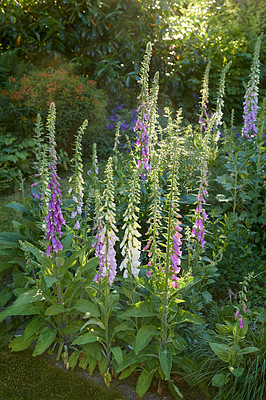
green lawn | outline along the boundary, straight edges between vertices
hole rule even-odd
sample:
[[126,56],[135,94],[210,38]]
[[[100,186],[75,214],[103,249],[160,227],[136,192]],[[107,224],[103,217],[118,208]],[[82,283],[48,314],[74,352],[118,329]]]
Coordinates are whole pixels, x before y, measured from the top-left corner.
[[80,377],[72,371],[62,370],[55,366],[43,357],[32,357],[30,350],[14,353],[8,349],[8,339],[1,337],[0,342],[0,400],[94,400],[122,400],[123,396],[114,391],[101,389],[88,382],[85,377]]

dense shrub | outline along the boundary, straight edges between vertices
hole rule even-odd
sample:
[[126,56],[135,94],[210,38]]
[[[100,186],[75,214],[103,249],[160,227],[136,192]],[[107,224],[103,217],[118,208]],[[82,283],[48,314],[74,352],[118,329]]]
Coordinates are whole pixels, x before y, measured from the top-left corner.
[[84,140],[86,150],[94,142],[99,142],[104,128],[104,121],[106,114],[106,101],[104,93],[100,90],[96,88],[96,82],[91,80],[87,77],[82,77],[74,75],[69,68],[60,67],[54,70],[50,69],[43,71],[36,70],[18,80],[12,77],[6,86],[0,93],[0,126],[4,134],[12,133],[13,136],[20,140],[32,137],[33,129],[33,125],[38,112],[43,116],[47,107],[52,100],[57,104],[57,120],[58,142],[61,150],[71,153],[72,146],[76,132],[79,126],[80,120],[88,119],[89,125]]

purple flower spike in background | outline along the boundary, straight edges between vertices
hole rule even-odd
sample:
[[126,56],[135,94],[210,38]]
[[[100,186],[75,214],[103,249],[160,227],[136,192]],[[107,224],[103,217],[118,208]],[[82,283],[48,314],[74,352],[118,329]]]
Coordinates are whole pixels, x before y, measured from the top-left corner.
[[242,136],[245,136],[248,141],[251,141],[253,137],[257,134],[258,130],[256,124],[257,115],[258,111],[258,94],[259,90],[258,87],[259,83],[260,67],[260,63],[259,58],[262,36],[260,36],[256,42],[254,54],[253,61],[251,69],[250,80],[248,83],[243,105],[244,107],[243,113],[244,125],[242,129]]

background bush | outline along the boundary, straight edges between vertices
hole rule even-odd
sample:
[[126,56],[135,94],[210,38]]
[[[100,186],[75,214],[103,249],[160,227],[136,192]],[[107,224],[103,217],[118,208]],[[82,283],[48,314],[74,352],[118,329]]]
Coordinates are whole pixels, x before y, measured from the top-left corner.
[[[84,138],[84,148],[87,155],[92,142],[101,142],[103,149],[108,147],[107,139],[104,139],[102,135],[105,126],[106,110],[106,98],[102,90],[96,89],[96,82],[88,79],[88,77],[82,77],[73,74],[71,66],[56,68],[43,71],[35,70],[20,79],[12,78],[6,83],[6,87],[0,93],[0,122],[1,136],[11,135],[19,141],[31,138],[33,134],[33,129],[35,120],[38,112],[44,117],[48,105],[52,101],[56,102],[57,110],[57,120],[58,144],[61,151],[67,151],[70,156],[76,133],[83,120],[88,119],[89,125]],[[11,161],[15,161],[14,156]]]

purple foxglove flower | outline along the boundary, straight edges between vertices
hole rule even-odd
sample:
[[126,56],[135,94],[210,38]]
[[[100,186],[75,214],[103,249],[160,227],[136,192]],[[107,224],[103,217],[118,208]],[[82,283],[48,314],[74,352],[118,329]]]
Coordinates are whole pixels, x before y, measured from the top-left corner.
[[72,211],[71,216],[72,219],[76,217],[77,213],[76,211]]
[[243,320],[242,316],[239,320],[239,325],[240,329],[243,329]]
[[47,246],[46,255],[48,257],[50,257],[51,251],[51,246],[49,245]]
[[74,227],[75,230],[79,230],[80,228],[80,226],[79,221],[77,221]]
[[202,215],[205,221],[207,218],[207,214],[204,209],[202,212]]
[[235,319],[237,319],[239,315],[239,310],[237,310],[235,314]]

